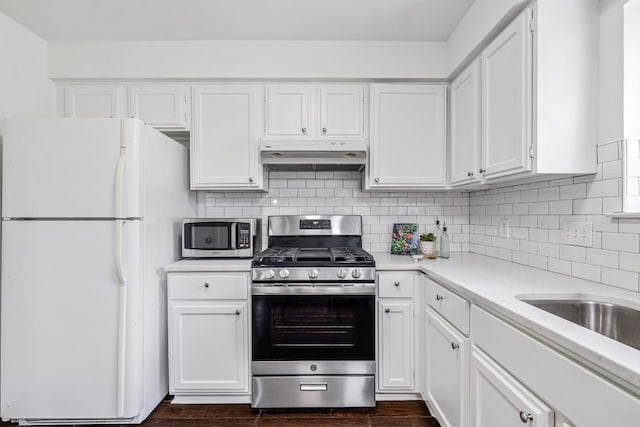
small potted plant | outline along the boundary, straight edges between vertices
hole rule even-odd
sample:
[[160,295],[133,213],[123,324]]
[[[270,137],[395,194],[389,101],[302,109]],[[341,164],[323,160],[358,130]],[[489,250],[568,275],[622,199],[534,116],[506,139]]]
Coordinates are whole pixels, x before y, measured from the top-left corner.
[[436,238],[432,232],[427,234],[420,234],[420,240],[419,245],[421,253],[426,257],[430,259],[434,259],[438,256],[436,256],[435,248]]

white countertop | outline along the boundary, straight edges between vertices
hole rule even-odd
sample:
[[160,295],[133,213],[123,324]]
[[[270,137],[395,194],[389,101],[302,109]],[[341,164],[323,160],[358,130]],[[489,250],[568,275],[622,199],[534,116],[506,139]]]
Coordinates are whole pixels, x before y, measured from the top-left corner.
[[165,266],[164,269],[167,272],[227,272],[231,271],[238,272],[250,272],[251,268],[251,259],[206,259],[184,259]]
[[[452,253],[451,259],[425,260],[415,262],[411,257],[394,255],[386,253],[374,253],[377,271],[410,270],[421,271],[434,280],[445,285],[463,297],[520,327],[533,336],[563,352],[640,394],[640,351],[615,341],[520,301],[517,296],[536,294],[540,298],[569,296],[574,298],[591,299],[618,303],[640,310],[640,294],[629,291],[582,280],[493,258],[471,253]],[[201,272],[250,271],[251,259],[187,259],[165,266],[165,272]]]
[[527,332],[620,383],[626,384],[640,394],[640,351],[606,337],[520,301],[517,297],[534,294],[541,299],[566,296],[618,303],[640,310],[640,294],[629,291],[582,280],[493,258],[469,253],[453,253],[450,259],[426,260],[415,262],[412,258],[384,253],[374,253],[377,271],[402,270],[419,270],[434,280],[445,285],[470,301],[518,325]]

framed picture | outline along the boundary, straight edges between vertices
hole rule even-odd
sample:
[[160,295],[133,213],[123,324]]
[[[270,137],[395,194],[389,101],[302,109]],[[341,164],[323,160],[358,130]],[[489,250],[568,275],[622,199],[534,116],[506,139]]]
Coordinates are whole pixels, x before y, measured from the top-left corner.
[[393,224],[393,227],[390,253],[400,255],[413,255],[417,253],[418,247],[418,224]]

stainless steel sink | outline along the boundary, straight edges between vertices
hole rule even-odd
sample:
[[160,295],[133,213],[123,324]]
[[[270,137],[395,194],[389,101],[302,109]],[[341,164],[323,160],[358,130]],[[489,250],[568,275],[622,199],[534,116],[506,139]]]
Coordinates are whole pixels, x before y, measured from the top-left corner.
[[583,300],[554,300],[532,299],[523,299],[522,301],[543,310],[627,345],[640,350],[640,311],[612,303]]

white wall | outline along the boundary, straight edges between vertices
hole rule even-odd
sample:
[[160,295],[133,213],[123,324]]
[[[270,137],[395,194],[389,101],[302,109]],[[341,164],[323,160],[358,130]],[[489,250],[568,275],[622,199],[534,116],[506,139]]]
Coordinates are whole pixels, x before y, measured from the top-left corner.
[[0,51],[1,55],[0,76],[0,137],[2,133],[4,118],[11,116],[49,116],[55,114],[55,90],[54,85],[47,77],[47,43],[0,12]]
[[599,82],[599,143],[615,141],[624,138],[623,119],[624,115],[623,102],[623,56],[624,6],[625,0],[601,0],[600,21],[600,51]]
[[479,53],[476,48],[486,37],[491,37],[495,29],[525,7],[529,0],[475,0],[475,1],[447,40],[447,74],[454,74],[458,73],[468,61]]
[[368,42],[212,41],[177,41],[173,42],[53,42],[49,44],[49,77],[59,79],[75,78],[100,79],[132,78],[239,79],[247,78],[362,79],[446,79],[446,46],[444,42]]

